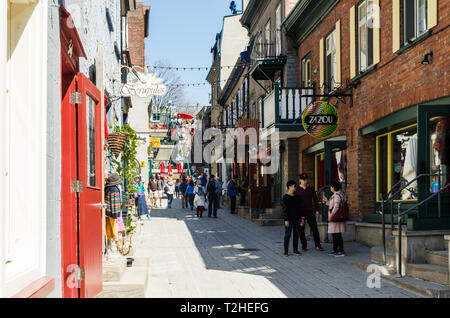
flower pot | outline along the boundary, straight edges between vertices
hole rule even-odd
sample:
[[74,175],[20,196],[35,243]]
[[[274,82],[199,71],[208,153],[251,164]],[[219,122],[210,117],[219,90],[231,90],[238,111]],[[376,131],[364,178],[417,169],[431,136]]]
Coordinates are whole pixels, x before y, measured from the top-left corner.
[[112,132],[109,137],[108,142],[108,147],[117,159],[119,157],[121,152],[122,152],[123,147],[128,139],[129,133],[121,132]]

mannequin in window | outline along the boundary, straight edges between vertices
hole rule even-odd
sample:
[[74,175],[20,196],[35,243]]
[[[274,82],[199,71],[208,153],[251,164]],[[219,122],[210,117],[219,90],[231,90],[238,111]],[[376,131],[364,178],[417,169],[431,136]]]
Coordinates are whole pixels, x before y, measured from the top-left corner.
[[[408,144],[406,150],[402,176],[409,182],[416,178],[417,176],[417,133],[409,138]],[[406,189],[402,193],[402,200],[414,199],[413,193]],[[417,188],[417,182],[413,182],[409,188],[414,189],[415,192]]]

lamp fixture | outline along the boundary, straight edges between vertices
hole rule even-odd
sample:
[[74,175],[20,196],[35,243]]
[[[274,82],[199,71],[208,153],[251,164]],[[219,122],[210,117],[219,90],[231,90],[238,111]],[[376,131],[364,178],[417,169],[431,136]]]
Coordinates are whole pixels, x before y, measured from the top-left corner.
[[424,56],[424,60],[420,63],[423,65],[429,65],[431,63],[433,56],[433,51],[431,51]]

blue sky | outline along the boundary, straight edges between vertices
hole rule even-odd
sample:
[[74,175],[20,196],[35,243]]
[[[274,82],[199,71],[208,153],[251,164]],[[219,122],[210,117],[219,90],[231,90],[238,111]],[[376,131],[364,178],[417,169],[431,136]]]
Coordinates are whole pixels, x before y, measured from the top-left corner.
[[[146,41],[146,64],[153,64],[163,59],[175,67],[194,67],[211,66],[212,58],[210,50],[214,43],[216,33],[221,31],[223,23],[223,17],[230,14],[229,6],[232,0],[144,0],[145,4],[151,4],[149,36]],[[209,105],[209,94],[211,89],[209,85],[196,87],[185,87],[185,96],[188,103]],[[206,82],[207,71],[193,70],[195,71],[179,71],[185,84]],[[236,1],[240,10],[242,1]]]

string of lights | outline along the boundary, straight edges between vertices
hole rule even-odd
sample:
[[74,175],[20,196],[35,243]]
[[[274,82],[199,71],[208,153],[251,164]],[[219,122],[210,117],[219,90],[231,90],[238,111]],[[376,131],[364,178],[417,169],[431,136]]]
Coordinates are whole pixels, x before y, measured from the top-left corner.
[[196,67],[176,66],[161,66],[147,65],[147,67],[153,69],[153,70],[164,69],[180,71],[196,71],[209,70],[213,69],[214,70],[219,69],[223,70],[224,69],[231,69],[235,67],[236,66],[244,65],[248,65],[248,63],[238,63],[232,66],[228,66],[212,67],[213,66],[207,67]]

